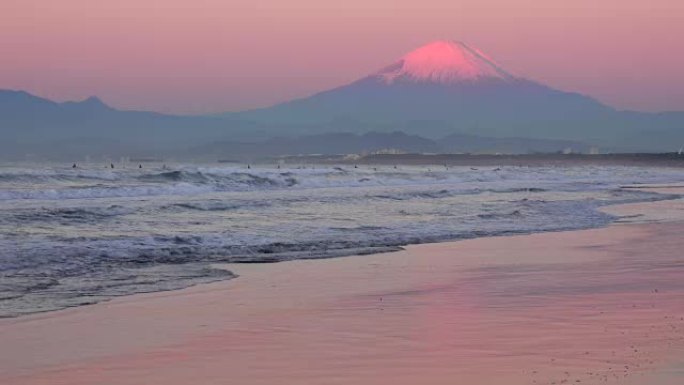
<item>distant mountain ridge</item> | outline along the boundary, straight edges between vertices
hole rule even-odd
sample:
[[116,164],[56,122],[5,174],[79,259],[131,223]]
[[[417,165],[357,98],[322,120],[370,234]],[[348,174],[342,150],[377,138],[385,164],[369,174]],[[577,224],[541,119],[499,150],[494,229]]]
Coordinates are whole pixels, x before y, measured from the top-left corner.
[[229,118],[221,118],[209,116],[179,116],[143,111],[123,111],[112,108],[94,96],[79,102],[69,102],[59,103],[32,95],[22,91],[0,90],[0,134],[3,140],[0,144],[0,150],[9,145],[13,147],[38,143],[59,142],[82,140],[126,143],[135,147],[146,147],[151,151],[176,147],[180,144],[198,144],[232,135],[258,136],[256,125],[245,122],[236,122]]
[[581,139],[595,130],[582,130],[583,122],[608,119],[616,111],[591,98],[579,94],[560,91],[511,74],[481,51],[459,42],[437,41],[421,47],[381,70],[347,85],[316,94],[310,97],[280,104],[272,107],[239,113],[232,115],[243,119],[265,123],[283,123],[305,125],[313,125],[337,119],[353,119],[365,127],[411,121],[430,121],[447,123],[447,132],[410,132],[434,137],[458,132],[487,136],[501,136],[540,137],[564,139]]
[[[633,151],[672,151],[672,142],[684,142],[684,114],[675,113],[657,114],[618,111],[584,95],[557,90],[542,84],[512,74],[486,54],[461,42],[437,41],[416,49],[389,66],[347,85],[266,108],[230,114],[236,118],[267,124],[279,123],[300,127],[299,133],[307,133],[311,126],[320,130],[330,122],[344,120],[356,122],[349,130],[360,132],[400,127],[407,133],[436,138],[455,133],[494,137],[515,137],[571,140]],[[419,126],[412,122],[423,122]]]
[[[57,103],[19,91],[0,91],[0,120],[2,124],[1,158],[23,158],[27,155],[61,159],[79,159],[87,155],[94,157],[146,156],[191,158],[207,160],[227,158],[250,159],[272,156],[297,155],[317,153],[323,154],[365,153],[386,149],[417,153],[458,152],[498,152],[509,153],[539,151],[558,151],[571,146],[577,151],[584,151],[589,147],[579,142],[553,141],[538,139],[498,139],[459,134],[453,134],[438,141],[416,135],[410,135],[400,131],[356,134],[344,131],[345,126],[357,124],[353,121],[341,120],[329,124],[328,129],[335,132],[304,135],[239,135],[230,126],[242,127],[247,123],[212,117],[179,117],[150,112],[122,111],[111,108],[98,98],[92,97],[80,102]],[[414,122],[400,128],[409,130],[415,126],[424,126],[430,122]],[[252,125],[258,130],[267,126]]]
[[[199,147],[215,143],[266,143],[269,138],[304,137],[344,132],[361,134],[370,132],[389,133],[397,131],[438,142],[452,135],[471,137],[507,139],[510,147],[535,151],[532,139],[545,140],[535,143],[545,149],[550,141],[577,143],[624,151],[675,151],[684,145],[684,112],[648,113],[616,110],[584,95],[561,91],[511,73],[484,52],[461,42],[437,41],[414,50],[393,63],[350,84],[266,108],[208,116],[181,116],[141,111],[122,111],[109,106],[96,97],[77,102],[58,103],[20,91],[0,90],[0,155],[17,157],[55,152],[80,154],[84,152],[112,154],[131,152],[152,154]],[[523,138],[522,146],[514,145],[510,138]]]

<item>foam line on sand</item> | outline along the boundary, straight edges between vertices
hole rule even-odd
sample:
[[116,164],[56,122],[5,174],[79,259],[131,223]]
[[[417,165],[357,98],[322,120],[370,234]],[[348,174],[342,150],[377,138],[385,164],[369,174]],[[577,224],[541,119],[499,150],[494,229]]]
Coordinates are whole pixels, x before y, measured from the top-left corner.
[[600,229],[477,239],[458,242],[410,246],[401,252],[317,261],[303,260],[267,265],[228,265],[240,278],[171,292],[136,295],[90,306],[0,321],[0,383],[7,385],[60,384],[365,384],[531,384],[596,383],[670,385],[683,383],[684,341],[684,240],[684,201],[675,200],[607,208],[611,214],[624,216],[626,222]]

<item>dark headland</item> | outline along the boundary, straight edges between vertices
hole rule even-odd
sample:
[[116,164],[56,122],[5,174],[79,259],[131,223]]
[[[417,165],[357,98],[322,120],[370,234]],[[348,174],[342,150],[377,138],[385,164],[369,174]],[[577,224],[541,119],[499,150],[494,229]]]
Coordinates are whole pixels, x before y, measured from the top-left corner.
[[604,154],[557,154],[507,154],[503,155],[489,154],[374,154],[359,156],[338,155],[328,156],[323,155],[293,156],[282,158],[288,163],[350,164],[369,165],[404,165],[469,166],[473,167],[482,166],[587,166],[595,165],[600,166],[671,167],[684,167],[684,154],[674,153],[626,153]]

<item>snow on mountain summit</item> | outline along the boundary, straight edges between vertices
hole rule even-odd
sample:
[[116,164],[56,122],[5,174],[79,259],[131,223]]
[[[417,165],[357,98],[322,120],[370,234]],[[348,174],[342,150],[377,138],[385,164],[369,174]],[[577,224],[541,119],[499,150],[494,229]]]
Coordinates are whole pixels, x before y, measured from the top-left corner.
[[461,42],[449,41],[436,41],[423,46],[407,54],[396,63],[382,70],[375,75],[388,85],[398,81],[430,82],[446,84],[487,79],[510,80],[516,79],[516,77],[505,71],[489,57],[480,51]]

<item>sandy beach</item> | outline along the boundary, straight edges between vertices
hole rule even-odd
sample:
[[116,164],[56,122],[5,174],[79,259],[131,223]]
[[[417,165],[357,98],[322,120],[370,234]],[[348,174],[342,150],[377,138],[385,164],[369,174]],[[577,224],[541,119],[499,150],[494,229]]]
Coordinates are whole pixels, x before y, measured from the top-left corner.
[[[457,242],[411,246],[400,252],[322,260],[302,260],[272,264],[227,265],[239,278],[177,291],[129,296],[90,306],[0,320],[0,383],[6,385],[89,384],[455,384],[484,385],[549,384],[632,384],[671,385],[684,383],[684,241],[684,200],[607,207],[606,212],[625,217],[603,229],[475,239]],[[666,189],[667,194],[682,190]]]

